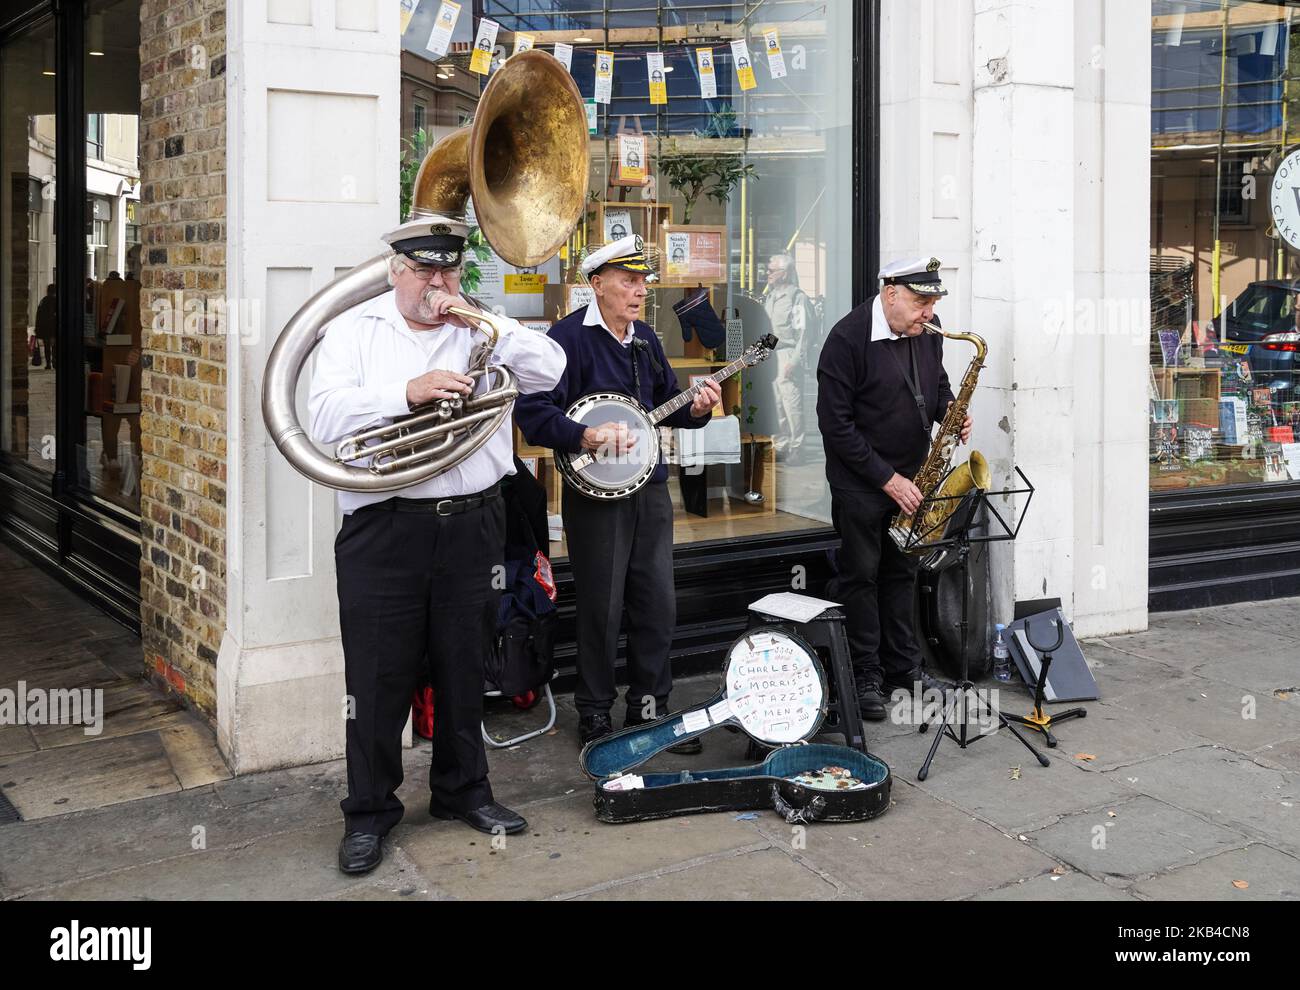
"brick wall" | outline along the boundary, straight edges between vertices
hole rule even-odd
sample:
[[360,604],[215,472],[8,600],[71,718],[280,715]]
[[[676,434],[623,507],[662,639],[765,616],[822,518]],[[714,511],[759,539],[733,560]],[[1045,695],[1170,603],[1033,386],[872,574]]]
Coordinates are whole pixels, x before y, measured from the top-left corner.
[[158,681],[215,717],[215,663],[225,621],[226,405],[226,341],[220,316],[225,293],[226,192],[225,183],[225,0],[143,0],[141,14],[142,325],[145,329],[142,386],[142,633],[146,665]]

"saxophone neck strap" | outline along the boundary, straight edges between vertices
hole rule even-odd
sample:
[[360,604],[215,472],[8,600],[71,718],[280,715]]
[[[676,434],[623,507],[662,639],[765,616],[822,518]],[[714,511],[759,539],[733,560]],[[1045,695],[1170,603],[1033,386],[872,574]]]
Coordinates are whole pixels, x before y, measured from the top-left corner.
[[885,341],[886,349],[897,366],[911,393],[917,408],[923,432],[929,437],[933,424],[928,414],[924,396],[920,387],[920,378],[916,354],[916,338],[910,337],[905,339],[909,356],[910,374],[907,366],[899,359],[895,347],[889,345],[893,341]]

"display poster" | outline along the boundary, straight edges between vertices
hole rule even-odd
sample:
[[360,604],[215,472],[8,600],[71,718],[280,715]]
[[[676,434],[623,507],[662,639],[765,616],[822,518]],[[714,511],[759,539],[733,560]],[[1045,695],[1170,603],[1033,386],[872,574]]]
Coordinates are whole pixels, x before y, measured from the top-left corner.
[[755,88],[757,84],[748,47],[746,40],[742,38],[732,42],[731,47],[733,59],[742,91],[747,91]]
[[436,18],[434,27],[426,44],[426,49],[435,56],[440,58],[446,55],[450,47],[452,36],[461,8],[460,4],[447,0],[443,0]]
[[776,27],[763,31],[764,42],[770,73],[773,79],[784,78],[787,74],[787,70],[780,44],[779,33]]
[[497,23],[485,18],[480,21],[473,52],[469,66],[471,71],[481,75],[487,75],[490,71],[491,63],[499,27]]
[[701,95],[702,99],[713,99],[717,97],[717,85],[712,48],[700,48],[696,50],[698,73],[700,83]]

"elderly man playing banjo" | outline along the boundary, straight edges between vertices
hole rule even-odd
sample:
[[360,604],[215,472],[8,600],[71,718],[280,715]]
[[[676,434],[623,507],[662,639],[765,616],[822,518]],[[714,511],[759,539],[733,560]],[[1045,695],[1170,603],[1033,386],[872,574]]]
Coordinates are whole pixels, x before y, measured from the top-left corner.
[[[516,405],[515,420],[529,443],[569,454],[603,450],[619,457],[651,457],[656,464],[648,483],[625,498],[596,498],[565,486],[562,509],[577,597],[577,684],[574,697],[580,718],[579,733],[583,745],[612,731],[610,712],[616,699],[615,660],[621,621],[626,610],[628,680],[625,726],[668,715],[671,674],[668,657],[676,615],[672,559],[673,509],[667,490],[667,467],[658,461],[655,433],[639,437],[620,421],[589,427],[565,415],[574,402],[594,393],[618,393],[635,398],[647,411],[682,393],[661,345],[650,326],[638,320],[653,271],[640,238],[633,234],[594,252],[580,265],[596,295],[591,303],[558,322],[549,332],[568,357],[565,373],[555,389],[522,397]],[[709,379],[692,401],[662,420],[664,426],[693,429],[705,426],[722,395],[719,386]],[[675,747],[674,752],[700,752],[696,738]]]

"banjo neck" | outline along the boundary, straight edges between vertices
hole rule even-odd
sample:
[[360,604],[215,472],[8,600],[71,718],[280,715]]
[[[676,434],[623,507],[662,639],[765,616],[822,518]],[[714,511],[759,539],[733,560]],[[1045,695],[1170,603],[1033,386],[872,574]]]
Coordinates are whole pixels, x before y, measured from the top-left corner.
[[[655,426],[681,408],[693,402],[703,388],[703,381],[683,391],[647,414]],[[718,385],[746,368],[746,358],[742,357],[709,376]]]

